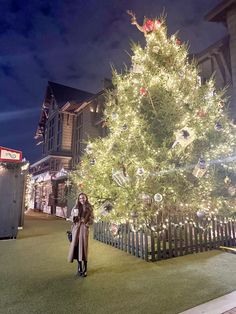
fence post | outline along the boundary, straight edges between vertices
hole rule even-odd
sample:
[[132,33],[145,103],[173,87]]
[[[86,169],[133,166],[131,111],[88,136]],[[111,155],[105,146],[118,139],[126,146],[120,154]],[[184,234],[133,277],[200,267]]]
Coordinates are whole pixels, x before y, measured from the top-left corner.
[[209,250],[212,250],[213,246],[212,243],[211,230],[212,230],[211,226],[209,226],[208,231],[209,246]]
[[127,240],[127,224],[125,224],[123,230],[124,231],[123,238],[124,243],[123,244],[123,250],[126,251],[127,249],[126,250]]
[[199,230],[199,240],[200,252],[203,252],[203,241],[202,234],[203,236],[203,231],[200,227]]
[[228,246],[228,237],[227,226],[227,222],[224,222],[225,234],[225,245]]
[[190,223],[189,226],[189,235],[190,249],[190,253],[193,253],[193,223]]
[[180,253],[180,256],[183,256],[183,234],[182,230],[183,232],[182,227],[183,226],[182,223],[179,229],[179,241],[180,245],[179,249]]
[[152,261],[155,261],[155,241],[153,240],[155,240],[153,231],[151,231],[151,257]]
[[169,216],[168,225],[168,235],[169,251],[169,257],[173,257],[173,253],[172,240],[172,229],[171,227],[172,225],[170,217]]
[[135,256],[138,257],[139,257],[139,231],[136,231],[136,239],[135,243],[136,241],[135,246]]
[[178,257],[178,244],[177,231],[177,227],[178,226],[174,225],[174,245],[175,257]]
[[162,241],[163,255],[163,259],[166,259],[167,258],[166,249],[166,229],[164,229],[162,233],[163,237],[162,236]]
[[196,225],[194,227],[194,239],[195,251],[197,254],[199,250],[198,249],[198,235],[197,231],[199,230],[199,226],[197,222]]
[[145,248],[145,260],[148,261],[148,242],[147,231],[145,231],[144,236],[144,240],[145,246],[144,244]]
[[121,250],[124,250],[124,226],[122,223],[121,228]]
[[127,251],[130,255],[131,252],[130,243],[130,236],[131,232],[130,231],[130,225],[128,225],[128,236],[127,234],[128,238],[127,249]]
[[132,244],[131,249],[132,255],[135,255],[134,248],[134,231],[131,232],[132,238]]
[[235,222],[233,219],[232,224],[232,237],[233,235],[232,245],[235,246],[236,245],[235,236]]
[[105,243],[105,223],[103,220],[102,225],[102,242]]
[[228,240],[229,246],[232,246],[232,242],[231,229],[231,221],[228,221],[228,227],[229,241]]
[[212,220],[212,226],[213,240],[213,248],[216,248],[216,227],[214,217]]
[[162,256],[160,240],[160,234],[161,233],[157,232],[157,260],[161,260]]
[[94,223],[93,226],[93,239],[96,239],[96,223]]
[[216,221],[216,225],[217,239],[216,247],[218,248],[220,245],[220,222],[218,221]]
[[100,242],[100,222],[99,220],[97,227],[97,232],[98,232],[97,234],[97,238]]
[[184,226],[185,236],[185,240],[184,238],[185,246],[185,255],[189,254],[188,253],[188,224],[186,221]]
[[144,259],[144,255],[143,242],[143,230],[141,230],[140,233],[140,256],[143,260]]
[[205,229],[204,232],[204,245],[205,251],[208,251],[208,247],[207,238],[207,229]]

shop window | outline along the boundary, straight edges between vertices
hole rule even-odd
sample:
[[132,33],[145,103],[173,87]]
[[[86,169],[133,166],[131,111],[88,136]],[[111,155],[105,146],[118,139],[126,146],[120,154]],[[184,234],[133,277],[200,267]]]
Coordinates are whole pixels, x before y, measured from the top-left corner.
[[65,207],[67,203],[67,191],[65,183],[64,182],[62,183],[58,183],[57,192],[57,205],[63,207]]

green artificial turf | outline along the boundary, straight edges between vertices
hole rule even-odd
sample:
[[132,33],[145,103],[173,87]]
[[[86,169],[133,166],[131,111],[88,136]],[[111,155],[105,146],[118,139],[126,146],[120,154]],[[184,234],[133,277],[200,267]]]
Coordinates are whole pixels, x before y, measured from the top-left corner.
[[67,262],[68,244],[65,231],[69,229],[69,223],[63,220],[45,216],[41,214],[34,214],[25,218],[25,225],[23,230],[19,232],[16,240],[0,240],[0,314],[17,313],[29,314],[38,313],[87,313],[158,313],[162,314],[169,313],[177,313],[230,292],[236,289],[236,273],[235,269],[236,255],[217,251],[206,252],[167,260],[154,263],[144,261],[112,247],[99,242],[92,239],[92,233],[90,240],[90,249],[88,267],[88,278],[75,277],[77,267],[76,263],[71,264]]

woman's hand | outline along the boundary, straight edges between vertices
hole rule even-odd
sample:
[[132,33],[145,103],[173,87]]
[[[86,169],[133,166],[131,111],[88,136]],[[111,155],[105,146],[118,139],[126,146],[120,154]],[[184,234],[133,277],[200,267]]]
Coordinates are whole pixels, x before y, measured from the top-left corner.
[[74,216],[73,219],[74,224],[75,223],[79,222],[79,217],[78,216]]

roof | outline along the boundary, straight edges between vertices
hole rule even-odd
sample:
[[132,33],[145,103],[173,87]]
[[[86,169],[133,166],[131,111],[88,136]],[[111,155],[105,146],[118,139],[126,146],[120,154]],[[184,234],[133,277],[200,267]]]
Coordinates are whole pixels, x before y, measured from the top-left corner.
[[49,89],[46,94],[46,98],[47,96],[51,97],[51,95],[53,95],[59,108],[63,106],[66,102],[74,102],[79,103],[84,101],[89,98],[91,98],[94,94],[84,91],[74,88],[57,83],[49,81],[48,82],[48,89]]
[[[44,101],[40,115],[39,122],[36,132],[35,138],[37,139],[43,136],[44,132],[45,124],[48,118],[48,109],[50,105],[53,96],[56,101],[56,103],[60,109],[66,105],[67,104],[71,104],[73,108],[73,109],[86,100],[89,99],[94,96],[94,94],[74,88],[57,83],[48,80],[48,84]],[[67,110],[70,111],[72,110]]]
[[227,35],[214,43],[205,49],[200,52],[193,55],[195,59],[199,60],[198,61],[198,63],[201,59],[206,57],[213,53],[215,51],[217,51],[223,47],[226,47],[228,51],[229,49],[228,50],[229,42],[229,36]]
[[226,18],[227,12],[231,9],[233,5],[236,5],[236,0],[224,0],[222,1],[208,13],[205,15],[205,19],[208,21],[215,22],[226,22]]

